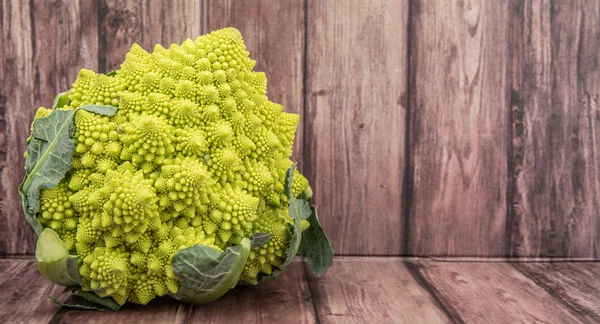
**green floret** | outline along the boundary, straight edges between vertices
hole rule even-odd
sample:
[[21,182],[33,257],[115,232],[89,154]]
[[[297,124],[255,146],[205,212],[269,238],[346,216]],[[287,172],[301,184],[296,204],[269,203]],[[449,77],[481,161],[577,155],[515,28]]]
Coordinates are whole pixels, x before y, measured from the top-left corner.
[[[82,289],[113,298],[119,304],[130,302],[145,304],[157,296],[176,294],[185,288],[185,281],[175,273],[173,262],[180,251],[202,246],[211,248],[197,253],[214,263],[222,256],[228,263],[237,256],[238,272],[231,274],[223,293],[239,280],[255,285],[286,262],[289,247],[293,255],[299,246],[290,246],[298,222],[302,231],[308,228],[308,220],[290,217],[290,199],[310,190],[308,180],[296,170],[290,190],[286,188],[286,171],[290,168],[293,140],[301,116],[284,112],[283,107],[267,99],[267,79],[265,73],[253,71],[256,62],[251,59],[238,30],[227,28],[166,48],[156,45],[151,53],[134,44],[117,71],[106,76],[83,68],[65,97],[70,101],[56,109],[70,110],[73,116],[72,139],[72,165],[59,183],[52,188],[41,190],[36,217],[44,228],[52,228],[64,242],[70,253],[77,256]],[[250,245],[248,238],[257,233],[269,236],[260,246]],[[111,114],[96,113],[89,105],[117,107]],[[41,107],[36,113],[35,120],[46,118],[54,111]],[[199,285],[218,277],[217,273],[208,275]]]

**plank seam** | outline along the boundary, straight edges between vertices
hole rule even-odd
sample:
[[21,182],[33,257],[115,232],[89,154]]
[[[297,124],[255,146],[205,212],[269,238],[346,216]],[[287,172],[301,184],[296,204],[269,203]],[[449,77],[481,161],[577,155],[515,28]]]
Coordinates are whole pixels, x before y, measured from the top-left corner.
[[[513,180],[515,167],[514,158],[514,138],[513,134],[514,130],[513,119],[513,72],[511,63],[513,56],[513,36],[512,27],[507,29],[507,42],[508,40],[507,60],[506,83],[505,91],[507,111],[507,153],[507,168],[506,179],[507,183],[505,200],[506,206],[505,235],[505,256],[512,256],[512,236],[513,220],[514,190],[513,185],[516,185],[516,180]],[[511,26],[511,21],[513,17],[512,2],[507,1],[509,14],[507,16],[508,26]],[[521,15],[520,19],[524,18]]]
[[102,40],[104,36],[103,31],[102,25],[104,16],[102,5],[102,0],[97,0],[97,12],[98,18],[97,16],[98,21],[97,26],[97,33],[98,67],[98,72],[106,70],[106,60],[100,49],[105,47],[101,40]]
[[312,169],[310,166],[310,155],[307,143],[307,99],[307,74],[308,76],[307,67],[308,39],[308,0],[304,0],[303,7],[304,11],[303,15],[304,21],[303,39],[304,38],[302,58],[302,164],[303,164],[302,168],[309,179],[314,182],[314,178],[312,175]]
[[307,268],[307,265],[305,261],[300,261],[302,262],[303,270],[305,275],[305,279],[307,284],[308,291],[310,296],[311,303],[313,307],[313,310],[316,324],[321,324],[321,322],[318,311],[317,306],[316,300],[318,296],[313,289],[309,278],[309,272]]
[[559,296],[555,294],[552,288],[546,285],[540,280],[539,280],[516,264],[512,264],[512,266],[539,287],[543,289],[550,297],[558,303],[565,307],[567,311],[580,320],[585,323],[591,323],[589,320],[582,316],[581,316],[580,312],[576,310],[573,306]]
[[455,323],[465,324],[464,320],[460,316],[454,308],[450,306],[446,307],[441,298],[440,297],[441,295],[437,288],[427,281],[423,275],[420,272],[421,265],[409,262],[403,262],[403,263],[413,278],[426,292],[430,294],[434,301],[436,306],[447,316],[449,320]]
[[410,121],[411,109],[412,77],[411,62],[412,40],[412,2],[408,2],[408,6],[406,36],[406,83],[405,87],[406,91],[405,135],[404,152],[404,169],[402,183],[402,198],[401,223],[403,235],[400,241],[401,246],[400,249],[402,255],[409,255],[410,231],[409,225],[411,202],[413,172],[410,161],[411,156],[410,151]]

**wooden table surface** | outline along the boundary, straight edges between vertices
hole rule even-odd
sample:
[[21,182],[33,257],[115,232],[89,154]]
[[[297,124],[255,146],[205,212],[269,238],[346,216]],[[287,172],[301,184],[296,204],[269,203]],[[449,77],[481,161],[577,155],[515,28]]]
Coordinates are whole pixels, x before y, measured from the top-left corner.
[[221,299],[208,305],[191,306],[166,298],[153,300],[149,306],[127,305],[118,312],[93,312],[64,309],[49,300],[47,296],[60,294],[62,288],[49,283],[38,274],[35,263],[30,259],[0,259],[0,323],[256,323],[600,323],[600,262],[532,263],[474,262],[453,262],[377,257],[340,257],[326,275],[319,279],[313,276],[302,261],[294,261],[282,276],[257,288],[241,287],[231,291]]

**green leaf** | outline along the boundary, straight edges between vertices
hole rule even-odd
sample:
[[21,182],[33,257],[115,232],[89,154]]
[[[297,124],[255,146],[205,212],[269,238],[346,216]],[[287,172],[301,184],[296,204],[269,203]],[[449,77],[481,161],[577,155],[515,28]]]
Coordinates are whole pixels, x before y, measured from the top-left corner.
[[73,123],[76,112],[81,109],[100,114],[110,116],[116,112],[117,108],[109,106],[87,105],[74,110],[53,110],[47,117],[39,118],[35,120],[31,139],[27,146],[28,155],[25,162],[26,175],[19,187],[19,194],[26,218],[37,234],[41,234],[42,228],[36,217],[38,206],[39,195],[41,190],[55,187],[64,176],[72,167],[72,158],[75,147],[73,141]]
[[89,301],[79,296],[73,295],[66,301],[62,302],[53,296],[49,296],[50,299],[57,304],[63,307],[68,308],[83,310],[110,311],[102,306]]
[[53,104],[52,109],[53,110],[67,106],[70,102],[70,101],[68,97],[69,91],[64,92],[60,93],[55,97]]
[[296,170],[297,164],[293,163],[286,172],[286,175],[284,185],[284,193],[288,198],[292,198],[292,186],[293,182],[294,172]]
[[111,298],[109,297],[98,297],[95,293],[83,291],[81,288],[66,288],[63,292],[71,291],[73,294],[67,301],[63,303],[55,297],[51,296],[50,297],[51,300],[60,305],[67,308],[79,309],[83,310],[112,311],[117,311],[122,307]]
[[90,112],[96,113],[101,115],[110,116],[114,115],[117,112],[118,108],[112,106],[98,105],[84,105],[78,108],[79,109],[83,109]]
[[271,235],[270,233],[258,232],[260,233],[255,233],[250,236],[251,246],[251,248],[261,247],[265,245],[269,240]]
[[73,288],[73,296],[77,296],[83,298],[88,301],[97,305],[99,305],[113,311],[118,311],[121,307],[113,298],[109,297],[101,297],[96,294],[97,293],[85,291],[80,288]]
[[116,75],[116,71],[111,71],[105,74],[107,76],[114,76]]
[[54,230],[47,228],[40,233],[36,246],[35,257],[38,269],[41,275],[50,281],[58,285],[69,287],[73,286],[80,285],[81,281],[77,266],[77,256],[70,256],[66,245]]
[[289,212],[295,223],[291,226],[292,234],[286,254],[286,259],[277,269],[273,270],[272,274],[261,277],[260,282],[272,279],[276,277],[292,262],[298,251],[301,241],[301,233],[300,220],[308,218],[310,215],[310,207],[307,201],[294,198],[290,199]]
[[175,253],[172,259],[172,265],[173,271],[177,276],[181,284],[181,288],[177,293],[172,295],[175,299],[194,304],[202,304],[210,302],[217,299],[223,295],[236,284],[244,267],[248,257],[251,245],[249,238],[244,238],[240,244],[236,246],[228,248],[224,252],[220,252],[210,247],[202,245],[196,245],[179,251]]
[[333,263],[333,257],[334,253],[330,243],[318,220],[316,207],[311,205],[310,207],[311,213],[308,219],[310,226],[309,228],[302,232],[302,237],[299,252],[302,258],[306,259],[313,272],[320,277],[329,269]]

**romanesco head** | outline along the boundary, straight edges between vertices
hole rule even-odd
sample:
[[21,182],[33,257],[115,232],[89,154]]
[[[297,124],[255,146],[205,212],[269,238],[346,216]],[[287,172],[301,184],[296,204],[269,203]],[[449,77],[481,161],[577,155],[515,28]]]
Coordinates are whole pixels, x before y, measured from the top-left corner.
[[[69,105],[59,109],[74,109],[87,104],[110,105],[120,109],[110,118],[78,109],[75,116],[73,168],[56,188],[42,190],[38,217],[43,226],[53,228],[66,243],[71,252],[79,255],[83,289],[114,298],[120,305],[128,301],[145,304],[155,297],[177,292],[180,284],[171,267],[171,258],[175,252],[199,243],[221,251],[258,232],[271,233],[271,238],[266,245],[252,249],[240,280],[255,284],[262,274],[269,274],[285,260],[285,254],[291,234],[287,198],[284,192],[284,176],[289,166],[293,140],[300,117],[283,111],[283,107],[268,100],[266,74],[252,70],[256,64],[250,57],[238,30],[227,28],[167,48],[157,45],[151,54],[134,43],[117,73],[109,76],[82,69],[68,94]],[[297,172],[292,188],[295,196],[308,187],[308,181]],[[41,107],[35,117],[46,117],[50,110]]]

